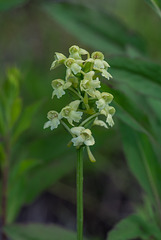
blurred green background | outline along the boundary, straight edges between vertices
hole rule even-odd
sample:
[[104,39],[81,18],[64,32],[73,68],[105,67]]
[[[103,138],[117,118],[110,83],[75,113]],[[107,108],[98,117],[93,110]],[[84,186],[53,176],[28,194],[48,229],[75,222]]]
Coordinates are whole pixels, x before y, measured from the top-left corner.
[[[91,52],[98,50],[103,52],[107,61],[111,65],[110,72],[114,78],[109,82],[104,82],[104,89],[114,94],[116,113],[114,117],[115,125],[112,129],[105,130],[101,128],[96,128],[94,134],[96,143],[92,150],[97,160],[95,164],[90,163],[85,154],[84,167],[84,234],[89,239],[107,239],[111,240],[148,239],[161,240],[161,234],[161,127],[161,30],[160,5],[160,1],[156,1],[157,6],[150,7],[152,1],[135,0],[131,1],[126,0],[74,1],[42,1],[8,0],[0,2],[0,24],[1,28],[0,47],[0,85],[1,89],[0,116],[0,133],[1,179],[4,171],[3,162],[5,148],[3,141],[9,130],[10,135],[11,154],[9,166],[7,201],[7,226],[5,231],[11,239],[20,240],[34,239],[38,240],[63,239],[76,239],[74,234],[53,226],[49,227],[40,224],[56,224],[72,231],[76,231],[76,207],[75,172],[76,154],[73,147],[68,148],[67,144],[70,138],[62,127],[54,131],[43,130],[47,112],[52,109],[60,109],[70,100],[69,96],[64,96],[60,102],[55,98],[51,101],[51,80],[64,77],[64,68],[58,68],[50,73],[50,66],[54,58],[54,52],[60,52],[67,55],[70,46],[77,45]],[[13,88],[12,78],[16,78],[20,89],[11,100]],[[16,120],[11,124],[6,120],[8,115],[12,118],[15,112]],[[25,228],[17,223],[36,223]],[[3,87],[7,81],[11,85],[7,88]],[[21,104],[15,103],[15,99],[20,99]],[[114,227],[121,219],[125,219],[119,223],[116,228]]]

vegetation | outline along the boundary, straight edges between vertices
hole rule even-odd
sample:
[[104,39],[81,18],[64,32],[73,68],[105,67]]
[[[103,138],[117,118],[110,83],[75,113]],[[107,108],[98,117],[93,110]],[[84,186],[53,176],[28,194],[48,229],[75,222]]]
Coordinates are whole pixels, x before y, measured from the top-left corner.
[[[101,92],[108,92],[114,96],[112,104],[117,111],[113,117],[115,124],[113,128],[104,129],[97,125],[92,135],[96,140],[96,144],[92,147],[92,151],[97,161],[93,164],[88,160],[88,156],[84,154],[84,239],[130,240],[134,239],[161,240],[161,115],[161,68],[160,64],[161,56],[161,49],[160,42],[161,36],[160,27],[161,5],[159,0],[140,1],[136,0],[131,3],[127,0],[117,1],[83,1],[79,4],[75,1],[63,3],[48,1],[34,1],[14,0],[12,1],[1,1],[0,6],[1,40],[0,38],[1,54],[0,107],[0,146],[1,180],[1,199],[2,239],[25,240],[76,239],[76,191],[75,180],[76,156],[74,147],[67,148],[67,143],[72,139],[62,126],[53,131],[43,129],[45,114],[55,107],[56,111],[60,112],[71,100],[71,94],[62,95],[61,101],[55,97],[51,100],[51,93],[50,82],[54,79],[64,79],[65,72],[62,67],[58,68],[53,72],[48,72],[55,52],[63,52],[67,57],[69,46],[76,45],[91,52],[101,51],[105,54],[105,58],[111,67],[109,71],[113,78],[109,80],[102,78]],[[46,200],[42,207],[38,207],[42,198]],[[59,96],[57,91],[52,94]]]

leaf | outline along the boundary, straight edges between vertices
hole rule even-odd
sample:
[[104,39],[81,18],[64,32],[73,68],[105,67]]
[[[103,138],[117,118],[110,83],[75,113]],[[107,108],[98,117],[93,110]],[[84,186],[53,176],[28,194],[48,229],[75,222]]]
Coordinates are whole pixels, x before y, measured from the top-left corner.
[[0,109],[0,118],[3,130],[3,132],[4,132],[10,128],[18,116],[16,116],[20,111],[19,89],[19,83],[20,73],[17,68],[9,68],[7,72],[7,78],[3,83],[0,90],[0,102],[1,100]]
[[[75,166],[75,160],[74,162],[72,157],[71,159],[71,153],[69,156],[67,155],[61,160],[49,164],[45,166],[45,165],[40,166],[38,169],[36,169],[30,173],[30,178],[27,184],[26,197],[25,201],[28,203],[32,202],[37,196],[43,192],[43,191],[51,186],[63,177],[71,172]],[[42,180],[40,185],[40,179],[43,179],[43,182]]]
[[[110,93],[114,96],[114,100],[112,106],[113,104],[116,109],[116,113],[113,118],[117,117],[120,119],[129,126],[135,129],[136,130],[143,132],[152,137],[153,137],[153,132],[152,132],[149,120],[144,112],[144,111],[141,110],[137,104],[126,96],[121,92],[112,88],[109,88],[107,85],[103,84],[102,85],[102,90]],[[137,97],[135,100],[137,101]]]
[[10,9],[14,7],[18,7],[22,5],[28,1],[29,0],[11,0],[13,1],[9,0],[1,0],[0,3],[0,11],[5,11]]
[[[71,158],[71,154],[70,157],[67,156],[63,159],[55,162],[49,163],[40,164],[29,166],[27,166],[27,171],[23,172],[22,171],[19,167],[16,176],[14,171],[12,178],[10,178],[9,186],[8,207],[7,222],[10,223],[14,221],[20,209],[23,205],[24,204],[28,204],[35,200],[35,198],[39,196],[43,191],[52,186],[52,185],[63,177],[71,172],[75,166],[75,161]],[[34,166],[34,168],[30,168],[28,167],[33,167]],[[24,170],[24,165],[23,168]],[[19,196],[18,198],[16,197]]]
[[124,84],[131,88],[135,91],[144,96],[152,97],[157,99],[161,99],[161,66],[157,64],[143,60],[139,59],[133,59],[125,57],[121,56],[123,57],[115,57],[113,58],[109,61],[111,66],[110,72],[112,75],[115,81],[120,84]]
[[122,220],[110,231],[108,235],[107,240],[132,240],[137,238],[145,240],[149,239],[154,237],[154,239],[159,240],[161,235],[159,234],[161,234],[158,229],[154,222],[148,220],[144,222],[144,220],[138,215],[131,215],[126,218]]
[[76,240],[76,233],[74,232],[53,224],[51,225],[34,224],[16,225],[17,224],[14,225],[6,226],[4,229],[7,235],[13,240],[56,240],[65,240],[63,239],[70,240]]
[[161,110],[160,112],[161,106],[161,101],[157,100],[159,99],[148,98],[147,100],[148,104],[148,111],[151,112],[151,116],[150,118],[151,124],[155,132],[155,133],[158,138],[158,142],[161,143],[161,137],[160,139],[161,133]]
[[145,0],[153,9],[161,18],[161,4],[160,0]]
[[14,100],[11,110],[11,120],[10,122],[11,128],[17,120],[20,115],[22,107],[22,100],[18,97]]
[[139,182],[153,203],[153,204],[161,214],[161,191],[160,187],[161,177],[161,164],[158,160],[155,154],[151,143],[146,135],[142,133],[136,132],[126,125],[120,122],[120,126],[122,137],[124,149],[127,161],[132,172]]
[[85,7],[81,5],[65,3],[66,4],[54,4],[45,4],[44,8],[49,15],[55,20],[63,26],[66,30],[70,32],[79,39],[82,43],[86,44],[91,47],[104,51],[108,53],[122,53],[127,51],[129,47],[136,49],[138,51],[144,52],[144,44],[141,38],[133,34],[129,33],[128,29],[116,19],[107,13]]
[[[114,99],[121,108],[118,109],[118,117],[122,119],[127,124],[136,129],[139,130],[138,126],[136,126],[136,121],[141,126],[140,130],[146,132],[148,136],[150,134],[161,145],[160,133],[161,131],[161,118],[160,114],[161,98],[161,66],[152,62],[146,61],[142,59],[132,59],[127,57],[121,56],[123,57],[114,57],[109,61],[111,66],[110,72],[114,76],[110,83],[113,87],[110,91],[114,95]],[[136,120],[132,122],[131,116],[134,120]],[[113,90],[114,87],[118,90]]]
[[26,107],[19,120],[14,130],[14,132],[12,138],[12,142],[15,142],[17,139],[24,131],[28,129],[32,121],[34,115],[40,106],[40,102],[36,102],[36,103],[29,105],[31,106]]
[[[5,130],[5,124],[4,115],[2,107],[2,101],[0,104],[0,134],[4,134]],[[0,99],[1,101],[1,97]],[[0,94],[1,94],[1,93],[0,92]]]

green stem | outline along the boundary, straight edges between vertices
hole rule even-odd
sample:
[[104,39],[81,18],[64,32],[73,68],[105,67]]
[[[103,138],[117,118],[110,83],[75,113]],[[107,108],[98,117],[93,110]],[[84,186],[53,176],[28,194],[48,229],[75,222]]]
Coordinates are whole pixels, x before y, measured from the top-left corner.
[[69,127],[67,126],[63,120],[60,120],[61,123],[64,127],[72,136],[73,138],[74,136],[71,131]]
[[82,126],[86,124],[87,122],[96,117],[101,114],[99,113],[97,113],[93,115],[88,118],[81,123],[80,126]]
[[83,97],[76,91],[72,88],[70,87],[71,88],[67,88],[74,93],[83,101],[84,101]]
[[83,240],[83,159],[82,152],[83,154],[83,149],[82,147],[77,150],[77,240]]
[[89,105],[85,103],[84,100],[84,98],[80,95],[82,94],[80,94],[72,88],[67,88],[74,93],[80,98],[82,102],[84,102],[85,106],[87,110],[89,109]]

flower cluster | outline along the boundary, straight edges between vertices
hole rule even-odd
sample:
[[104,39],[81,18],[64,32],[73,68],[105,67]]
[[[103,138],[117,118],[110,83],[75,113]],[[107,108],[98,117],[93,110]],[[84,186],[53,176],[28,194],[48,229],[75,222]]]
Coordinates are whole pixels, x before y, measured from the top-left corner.
[[[52,130],[58,127],[60,123],[68,130],[72,137],[71,141],[76,148],[79,148],[83,146],[86,146],[89,158],[93,163],[95,159],[91,152],[89,146],[95,145],[95,141],[89,128],[90,127],[97,125],[108,128],[108,124],[111,128],[114,124],[113,117],[115,111],[114,107],[109,106],[113,99],[113,95],[107,92],[103,92],[97,89],[101,88],[100,76],[102,76],[109,80],[112,77],[108,71],[109,65],[104,59],[104,55],[100,52],[93,52],[90,57],[89,52],[75,45],[69,48],[69,57],[67,57],[61,53],[55,52],[55,59],[51,66],[51,70],[63,64],[66,68],[66,75],[64,79],[54,79],[51,84],[53,89],[52,98],[55,96],[60,99],[67,91],[71,93],[74,98],[74,100],[63,108],[59,113],[54,110],[49,111],[47,115],[48,121],[44,124],[44,128],[50,127]],[[99,115],[103,115],[107,118],[105,121],[98,119]]]

